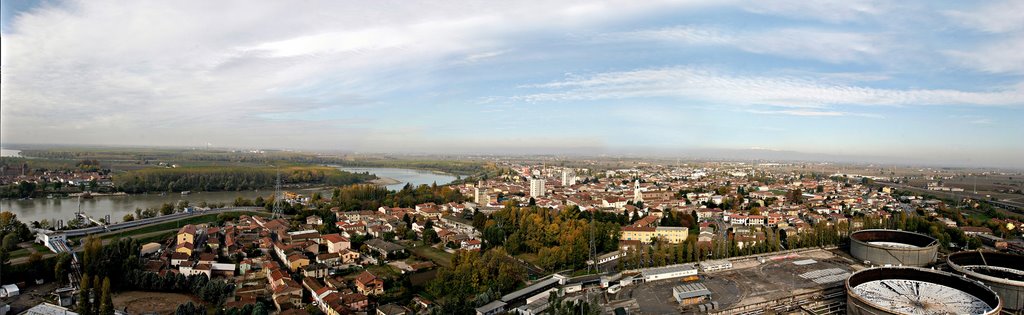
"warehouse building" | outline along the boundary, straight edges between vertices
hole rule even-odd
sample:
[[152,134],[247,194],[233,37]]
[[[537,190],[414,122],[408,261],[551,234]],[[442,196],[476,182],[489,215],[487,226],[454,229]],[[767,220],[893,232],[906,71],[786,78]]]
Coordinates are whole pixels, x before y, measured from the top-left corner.
[[680,285],[673,288],[673,296],[677,302],[684,306],[689,305],[694,305],[699,304],[710,298],[711,292],[703,283],[690,283],[688,284]]
[[645,281],[653,281],[691,276],[697,275],[697,268],[691,264],[683,264],[664,267],[647,269],[640,272],[644,280]]

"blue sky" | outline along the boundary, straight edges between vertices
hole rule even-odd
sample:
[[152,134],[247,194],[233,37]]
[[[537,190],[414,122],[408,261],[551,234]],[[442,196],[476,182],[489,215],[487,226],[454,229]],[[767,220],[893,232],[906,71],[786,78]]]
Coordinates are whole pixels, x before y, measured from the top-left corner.
[[417,2],[192,2],[4,1],[1,18],[3,143],[67,143],[284,148],[370,152],[686,154],[703,150],[773,150],[901,162],[1024,167],[1024,2],[860,1],[629,1]]

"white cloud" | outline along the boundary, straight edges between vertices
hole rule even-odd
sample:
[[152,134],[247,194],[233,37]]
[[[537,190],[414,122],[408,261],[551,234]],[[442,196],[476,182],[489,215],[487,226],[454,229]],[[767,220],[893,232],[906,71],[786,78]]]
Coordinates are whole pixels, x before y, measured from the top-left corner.
[[679,26],[667,28],[601,35],[601,40],[628,41],[659,41],[689,45],[703,45],[732,46],[741,50],[753,53],[780,56],[788,58],[819,60],[832,63],[859,62],[884,54],[888,40],[880,36],[851,32],[844,32],[805,28],[778,28],[755,31],[730,31],[712,27]]
[[[3,35],[0,88],[2,92],[4,141],[79,141],[73,137],[102,139],[112,127],[155,133],[145,142],[190,141],[177,135],[183,126],[220,138],[203,140],[217,142],[262,141],[276,130],[246,130],[238,126],[267,123],[269,115],[292,117],[299,113],[343,112],[354,106],[385,106],[379,99],[435,83],[436,68],[454,65],[451,60],[475,61],[500,57],[500,53],[518,45],[515,38],[541,32],[564,31],[623,20],[669,8],[701,6],[712,1],[694,1],[643,2],[616,1],[594,6],[587,1],[569,2],[540,1],[505,3],[404,2],[400,5],[370,2],[215,2],[201,1],[112,3],[91,1],[72,1],[21,13]],[[325,124],[302,130],[293,139],[341,128]],[[65,121],[79,121],[80,132],[68,136]],[[112,135],[135,136],[143,132],[125,132]]]
[[1018,36],[1006,39],[997,40],[993,42],[982,44],[972,50],[948,50],[944,52],[946,56],[950,57],[964,66],[984,72],[997,73],[1024,74],[1024,32]]
[[989,1],[979,8],[972,10],[952,10],[944,12],[947,16],[970,28],[993,33],[1002,33],[1020,31],[1024,30],[1024,1],[1015,0]]
[[770,0],[766,1],[752,1],[743,3],[745,9],[754,13],[774,15],[802,19],[819,20],[834,23],[852,22],[874,17],[881,15],[889,10],[887,6],[892,4],[885,1],[856,1],[834,0],[811,1],[795,0]]
[[514,99],[536,102],[567,100],[619,99],[645,97],[673,97],[734,105],[765,105],[804,108],[818,108],[831,105],[865,105],[890,106],[947,105],[1008,106],[1024,106],[1024,90],[1020,86],[981,92],[965,91],[946,89],[884,89],[831,83],[813,78],[774,76],[729,75],[714,71],[684,67],[667,68],[603,73],[587,76],[573,76],[565,80],[523,87],[553,90],[519,96]]

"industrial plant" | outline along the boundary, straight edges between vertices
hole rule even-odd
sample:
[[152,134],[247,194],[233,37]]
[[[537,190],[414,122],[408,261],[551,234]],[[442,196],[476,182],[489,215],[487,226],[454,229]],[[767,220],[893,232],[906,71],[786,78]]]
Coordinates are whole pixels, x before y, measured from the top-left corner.
[[925,266],[936,262],[939,244],[937,240],[927,235],[905,231],[891,230],[879,230],[873,229],[854,232],[850,237],[850,254],[861,261],[866,265],[891,266]]
[[951,273],[914,267],[894,267],[868,268],[853,274],[846,280],[847,306],[847,314],[857,315],[864,314],[998,314],[1002,308],[1002,301],[995,291],[980,282],[968,279]]
[[965,251],[949,255],[946,260],[949,267],[959,273],[966,275],[970,278],[980,281],[995,291],[1002,298],[1005,310],[1020,312],[1024,310],[1024,256],[1005,253],[986,251]]

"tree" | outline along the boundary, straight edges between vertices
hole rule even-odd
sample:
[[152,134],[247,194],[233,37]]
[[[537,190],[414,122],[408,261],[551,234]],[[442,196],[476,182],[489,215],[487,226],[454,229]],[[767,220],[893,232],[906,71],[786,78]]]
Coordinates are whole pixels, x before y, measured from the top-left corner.
[[110,278],[104,278],[102,285],[101,302],[100,300],[99,313],[101,315],[114,315],[114,307],[112,301],[110,282]]
[[134,219],[133,215],[129,213],[129,214],[124,215],[122,219],[123,222],[129,222],[134,220]]
[[787,196],[787,201],[798,204],[802,203],[803,194],[801,189],[797,188],[798,189],[793,189],[788,191]]
[[439,238],[435,230],[431,229],[424,229],[422,242],[423,241],[424,245],[432,245],[438,242]]
[[18,242],[18,237],[15,233],[11,233],[3,236],[2,243],[2,247],[6,250],[11,251],[15,249],[16,249]]
[[71,261],[71,256],[68,252],[64,252],[57,255],[55,260],[54,271],[54,277],[59,284],[63,284],[67,283],[68,279],[68,269],[70,265]]
[[[195,315],[199,314],[206,315],[206,310],[204,307],[195,305],[191,301],[187,303],[179,305],[175,311],[175,315]],[[256,314],[255,310],[253,313]],[[264,313],[265,315],[265,310]]]
[[91,290],[90,288],[91,280],[88,274],[84,274],[81,280],[80,286],[77,299],[77,305],[76,310],[79,314],[86,315],[92,314],[92,307],[90,301],[90,296]]
[[161,215],[168,215],[174,213],[174,207],[172,204],[168,203],[164,203],[159,210]]
[[102,292],[102,283],[98,275],[93,275],[93,281],[91,289],[92,289],[92,293],[93,301],[91,305],[92,309],[91,314],[99,314],[101,301],[100,300]]
[[253,315],[268,315],[268,312],[263,304],[264,303],[257,303],[252,312]]

